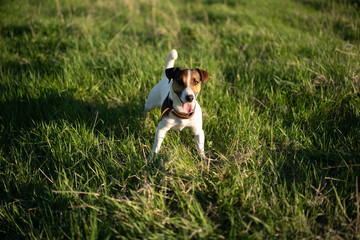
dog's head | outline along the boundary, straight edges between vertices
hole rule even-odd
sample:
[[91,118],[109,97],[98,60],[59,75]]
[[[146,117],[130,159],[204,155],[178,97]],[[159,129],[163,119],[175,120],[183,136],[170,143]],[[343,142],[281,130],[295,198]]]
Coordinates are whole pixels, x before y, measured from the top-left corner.
[[197,68],[193,69],[185,69],[177,67],[173,68],[165,69],[165,73],[170,83],[171,79],[173,81],[172,86],[172,90],[179,99],[181,101],[184,112],[187,113],[194,111],[195,107],[195,101],[201,89],[202,84],[203,84],[207,81],[209,77],[209,73],[203,70]]

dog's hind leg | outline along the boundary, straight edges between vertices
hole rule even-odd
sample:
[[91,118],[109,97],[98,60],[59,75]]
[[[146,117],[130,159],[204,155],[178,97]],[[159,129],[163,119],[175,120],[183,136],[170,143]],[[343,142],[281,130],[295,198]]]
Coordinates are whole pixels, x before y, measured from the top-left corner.
[[160,87],[157,85],[151,90],[149,94],[146,102],[145,105],[144,111],[147,112],[151,111],[154,108],[158,106],[160,106],[161,99],[159,98],[161,97],[160,92]]

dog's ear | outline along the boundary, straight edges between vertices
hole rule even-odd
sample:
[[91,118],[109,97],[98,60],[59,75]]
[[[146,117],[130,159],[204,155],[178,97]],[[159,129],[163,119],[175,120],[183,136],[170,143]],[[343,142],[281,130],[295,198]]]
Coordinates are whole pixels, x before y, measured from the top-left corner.
[[200,75],[201,76],[201,80],[203,84],[207,81],[209,77],[209,73],[205,71],[198,68],[196,68],[196,69]]
[[169,68],[165,70],[166,77],[167,77],[170,83],[171,80],[171,78],[172,80],[176,72],[181,68],[177,67],[174,67],[176,68]]

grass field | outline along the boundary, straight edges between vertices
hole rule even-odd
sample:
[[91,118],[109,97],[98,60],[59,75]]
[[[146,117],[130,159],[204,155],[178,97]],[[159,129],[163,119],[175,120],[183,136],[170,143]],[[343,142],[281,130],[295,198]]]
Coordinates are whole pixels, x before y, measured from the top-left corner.
[[[1,0],[0,8],[0,239],[200,239],[269,239],[284,238],[360,239],[360,196],[359,192],[360,156],[360,2],[353,0],[263,0],[132,1],[96,0],[15,1]],[[210,72],[210,79],[204,86],[198,100],[203,110],[206,155],[210,161],[202,161],[197,153],[191,132],[169,132],[164,141],[159,159],[147,166],[145,160],[151,149],[160,114],[159,108],[144,117],[143,108],[148,93],[161,78],[165,58],[173,47],[179,51],[177,66],[202,68]]]

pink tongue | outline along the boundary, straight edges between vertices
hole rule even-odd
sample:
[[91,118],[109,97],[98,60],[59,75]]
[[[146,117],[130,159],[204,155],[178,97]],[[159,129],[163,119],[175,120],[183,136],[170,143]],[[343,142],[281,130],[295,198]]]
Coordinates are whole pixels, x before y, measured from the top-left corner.
[[186,114],[187,112],[187,114],[192,112],[192,104],[190,103],[184,103],[183,105],[183,109]]

